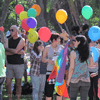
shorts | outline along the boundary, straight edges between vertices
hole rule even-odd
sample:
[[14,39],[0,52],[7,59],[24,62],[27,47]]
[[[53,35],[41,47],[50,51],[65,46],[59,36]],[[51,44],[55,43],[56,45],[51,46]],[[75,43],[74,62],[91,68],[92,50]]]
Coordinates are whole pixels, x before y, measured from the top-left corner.
[[[45,95],[48,97],[53,97],[54,88],[54,84],[49,84],[47,81],[47,80],[49,77],[49,75],[46,75],[46,79],[45,90]],[[57,93],[55,94],[58,96],[59,96]]]
[[23,77],[24,71],[24,64],[16,64],[18,65],[11,64],[7,64],[7,68],[6,77],[9,78],[14,78],[15,77],[17,79],[21,79]]

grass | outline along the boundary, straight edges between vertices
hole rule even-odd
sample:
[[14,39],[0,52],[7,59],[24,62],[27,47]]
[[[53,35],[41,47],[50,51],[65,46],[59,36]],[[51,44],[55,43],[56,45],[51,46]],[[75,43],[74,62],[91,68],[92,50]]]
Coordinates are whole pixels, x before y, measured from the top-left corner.
[[[8,100],[8,97],[5,86],[5,84],[4,82],[2,94],[3,94],[3,100]],[[22,95],[20,99],[21,100],[32,100],[32,95]],[[12,100],[17,100],[16,97],[17,96],[12,95]],[[27,78],[27,79],[29,83],[31,82],[30,77],[29,75]],[[15,84],[15,80],[13,78],[12,82],[13,80],[13,86]],[[55,97],[55,91],[54,93],[54,99],[52,100],[56,100]],[[79,94],[77,100],[80,100]],[[22,78],[22,81],[24,81],[24,78]],[[69,100],[71,99],[67,99],[65,100]]]
[[[3,100],[8,100],[8,97],[5,86],[5,84],[4,82],[2,94],[3,96]],[[32,95],[22,95],[20,99],[21,100],[32,100]],[[27,79],[28,82],[31,83],[30,76],[28,76]],[[17,100],[15,96],[13,94],[12,96],[12,100]],[[12,82],[13,80],[13,86],[15,84],[15,80],[13,78]],[[52,100],[56,100],[55,97],[56,99],[55,93],[54,91],[54,99]],[[77,100],[81,100],[80,99],[79,93],[77,99]],[[27,62],[31,60],[29,59],[27,59]],[[24,81],[24,78],[22,78],[22,81]],[[65,100],[69,100],[71,99],[67,99]],[[27,54],[29,53],[28,51]]]

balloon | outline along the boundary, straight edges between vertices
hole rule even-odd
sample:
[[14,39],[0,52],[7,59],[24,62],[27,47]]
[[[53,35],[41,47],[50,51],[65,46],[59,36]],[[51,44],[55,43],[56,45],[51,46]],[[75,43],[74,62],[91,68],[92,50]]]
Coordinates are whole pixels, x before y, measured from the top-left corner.
[[31,7],[34,8],[36,10],[37,14],[36,16],[38,16],[39,15],[41,11],[41,7],[38,5],[36,4]]
[[91,7],[88,5],[87,5],[83,7],[82,10],[82,14],[85,19],[89,20],[92,15],[93,15],[93,11]]
[[0,31],[4,32],[4,27],[2,27],[4,26],[0,27]]
[[28,38],[30,42],[31,43],[35,42],[38,38],[38,33],[35,31],[31,31],[28,36]]
[[31,17],[30,17],[27,19],[27,23],[28,27],[32,28],[33,30],[37,25],[37,20],[35,18]]
[[28,18],[27,12],[26,11],[22,11],[19,16],[19,17],[21,21],[26,18]]
[[15,6],[15,12],[19,15],[23,10],[24,12],[24,9],[22,5],[19,4]]
[[97,41],[100,37],[100,28],[97,26],[93,26],[89,29],[88,34],[89,38],[93,41]]
[[31,31],[35,31],[36,29],[36,27],[33,29],[30,28],[28,31],[30,34]]
[[5,51],[4,47],[2,43],[0,43],[0,65],[3,66],[5,65]]
[[50,32],[49,28],[45,27],[41,27],[43,28],[40,28],[38,32],[39,36],[40,39],[44,42],[46,42],[50,39],[51,35],[51,30]]
[[26,23],[27,19],[23,19],[21,23],[22,28],[26,31],[28,31],[30,29],[27,25]]
[[98,60],[99,56],[99,52],[97,48],[93,47],[91,47],[91,49],[93,56],[93,61],[96,62]]
[[35,18],[37,14],[36,10],[32,8],[30,8],[27,13],[28,15],[28,17],[34,17]]
[[57,11],[56,14],[56,20],[61,24],[62,24],[66,21],[68,16],[66,11],[62,9],[61,9]]

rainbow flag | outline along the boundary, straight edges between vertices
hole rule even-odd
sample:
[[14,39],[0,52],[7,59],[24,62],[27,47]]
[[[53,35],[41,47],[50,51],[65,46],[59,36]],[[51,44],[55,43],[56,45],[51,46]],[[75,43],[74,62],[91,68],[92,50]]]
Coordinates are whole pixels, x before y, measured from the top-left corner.
[[55,86],[55,90],[57,93],[58,94],[61,96],[68,98],[69,98],[69,96],[67,90],[67,89],[64,78],[65,70],[66,62],[66,58],[67,54],[68,46],[69,43],[67,43],[64,49],[63,49],[58,57],[54,67],[47,81],[47,82],[51,79],[57,78],[56,79]]

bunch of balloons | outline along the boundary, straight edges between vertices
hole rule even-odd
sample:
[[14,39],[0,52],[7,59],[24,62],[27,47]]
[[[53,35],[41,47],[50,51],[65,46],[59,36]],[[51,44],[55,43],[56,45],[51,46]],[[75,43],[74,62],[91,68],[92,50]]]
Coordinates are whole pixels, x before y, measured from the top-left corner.
[[56,20],[61,24],[62,24],[67,20],[68,16],[67,12],[63,9],[59,9],[56,13]]
[[41,10],[40,6],[36,4],[31,7],[27,12],[25,11],[24,10],[23,6],[19,4],[15,6],[15,12],[18,14],[21,21],[21,25],[23,29],[29,32],[29,33],[28,37],[30,38],[28,38],[30,42],[31,43],[35,42],[38,38],[38,35],[36,31],[35,32],[37,24],[37,20],[34,18],[40,14]]
[[0,31],[3,32],[4,32],[4,27],[2,27],[4,26],[0,27]]
[[81,12],[83,16],[86,20],[89,20],[90,18],[93,14],[93,9],[88,5],[87,5],[83,7]]

